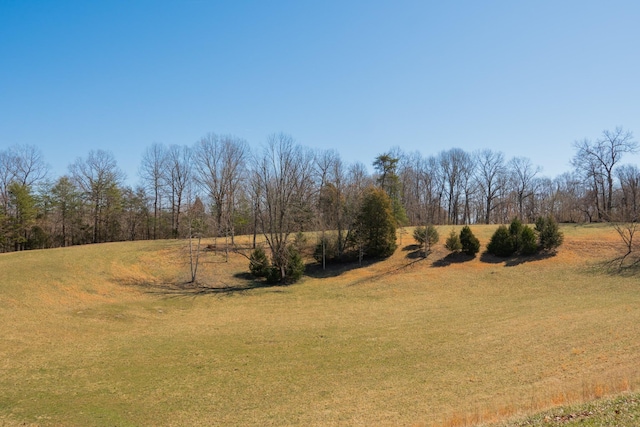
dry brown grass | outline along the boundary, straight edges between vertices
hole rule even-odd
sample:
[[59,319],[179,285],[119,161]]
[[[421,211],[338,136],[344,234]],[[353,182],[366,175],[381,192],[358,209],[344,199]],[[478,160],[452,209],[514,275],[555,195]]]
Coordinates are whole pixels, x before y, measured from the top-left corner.
[[[640,383],[640,290],[637,278],[606,274],[597,263],[616,254],[615,232],[607,227],[565,227],[565,244],[556,256],[508,261],[489,258],[450,259],[441,244],[425,261],[412,256],[411,250],[399,249],[391,259],[357,268],[341,266],[326,272],[316,269],[300,283],[289,287],[261,287],[246,278],[247,259],[234,253],[226,263],[223,252],[204,252],[199,286],[187,285],[188,273],[185,241],[124,243],[1,255],[0,314],[0,425],[176,425],[471,425],[529,412],[550,406],[636,389]],[[471,228],[485,245],[494,227],[477,226]],[[409,234],[403,236],[403,246],[411,245]],[[450,227],[442,227],[439,234],[446,235]]]

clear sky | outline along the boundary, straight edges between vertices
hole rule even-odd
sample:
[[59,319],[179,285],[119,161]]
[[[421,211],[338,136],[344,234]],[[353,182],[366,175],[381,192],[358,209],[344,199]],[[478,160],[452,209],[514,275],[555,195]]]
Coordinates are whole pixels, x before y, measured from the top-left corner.
[[[0,0],[0,150],[19,143],[39,146],[56,177],[66,173],[68,164],[96,149],[111,151],[133,185],[138,181],[137,172],[144,150],[153,143],[190,145],[209,132],[239,136],[257,148],[273,132],[286,132],[304,146],[336,149],[347,162],[361,161],[369,167],[376,156],[397,145],[407,152],[418,150],[425,156],[456,147],[469,151],[488,148],[513,156],[527,156],[551,178],[570,169],[574,140],[597,138],[603,130],[622,126],[640,136],[640,1],[541,0],[537,1],[427,1],[325,0],[321,1],[109,0],[104,1],[42,0]],[[622,162],[640,164],[640,155],[625,157]]]

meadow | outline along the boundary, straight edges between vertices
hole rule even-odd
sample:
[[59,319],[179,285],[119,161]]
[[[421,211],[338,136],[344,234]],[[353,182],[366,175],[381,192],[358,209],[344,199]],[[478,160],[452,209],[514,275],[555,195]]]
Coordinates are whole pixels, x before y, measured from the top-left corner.
[[[449,258],[442,244],[451,227],[439,227],[441,241],[427,259],[416,257],[410,232],[399,234],[399,250],[388,260],[362,265],[338,265],[325,270],[312,265],[301,282],[288,286],[264,286],[247,276],[248,260],[238,253],[223,254],[219,241],[202,255],[197,286],[189,284],[188,242],[183,240],[112,243],[0,255],[0,426],[61,426],[384,425],[438,426],[472,425],[506,420],[561,405],[579,403],[640,389],[640,282],[637,275],[612,273],[602,265],[623,250],[615,231],[606,225],[564,225],[565,242],[555,256],[504,260],[483,256],[471,260]],[[484,248],[495,226],[471,226]]]

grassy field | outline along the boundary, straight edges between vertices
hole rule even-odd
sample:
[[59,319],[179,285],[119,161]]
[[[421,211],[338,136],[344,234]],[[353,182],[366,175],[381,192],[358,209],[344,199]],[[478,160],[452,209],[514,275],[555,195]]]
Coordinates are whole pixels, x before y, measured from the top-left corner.
[[[503,261],[484,256],[471,260],[449,259],[441,243],[426,261],[414,256],[410,233],[401,235],[400,248],[391,259],[361,267],[342,266],[325,272],[314,266],[300,283],[285,287],[261,287],[247,277],[248,261],[241,255],[208,251],[203,255],[198,288],[183,284],[189,278],[187,243],[183,241],[117,243],[0,255],[0,426],[199,426],[222,425],[469,425],[499,421],[563,404],[592,400],[640,388],[640,283],[638,276],[610,274],[600,264],[622,250],[614,230],[605,226],[564,226],[565,243],[555,257]],[[473,226],[484,248],[495,226]],[[442,242],[451,227],[441,227]]]

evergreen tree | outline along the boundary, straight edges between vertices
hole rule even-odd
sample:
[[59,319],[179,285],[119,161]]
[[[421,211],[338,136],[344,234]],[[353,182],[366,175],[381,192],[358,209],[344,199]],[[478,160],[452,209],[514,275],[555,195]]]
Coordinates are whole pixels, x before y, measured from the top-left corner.
[[269,268],[271,267],[270,263],[263,248],[258,246],[255,250],[253,250],[250,256],[250,261],[249,268],[252,275],[256,277],[267,277]]
[[387,257],[393,254],[397,246],[396,241],[396,221],[394,217],[390,198],[385,191],[379,188],[371,187],[366,190],[361,208],[354,227],[352,239],[363,253],[372,257]]
[[445,246],[450,252],[460,252],[463,248],[460,239],[459,235],[452,229],[446,241]]
[[512,255],[515,251],[514,247],[513,240],[510,233],[508,228],[504,225],[500,225],[496,230],[492,236],[487,246],[487,251],[492,254],[498,256],[503,257],[507,257]]
[[339,238],[334,235],[327,234],[321,238],[320,242],[315,246],[313,256],[318,263],[322,263],[323,259],[327,261],[335,260],[340,257],[341,254],[339,248]]
[[463,253],[471,256],[475,256],[479,252],[480,246],[479,240],[475,236],[472,232],[469,226],[464,226],[460,233],[460,241]]
[[373,164],[378,173],[377,183],[387,194],[391,201],[391,208],[396,222],[396,226],[402,226],[408,223],[406,212],[401,202],[401,183],[397,171],[397,166],[400,158],[393,157],[388,153],[377,156]]
[[524,226],[521,231],[520,236],[520,243],[519,250],[521,254],[526,255],[532,255],[538,252],[538,248],[537,239],[534,230],[528,226]]
[[487,247],[488,252],[497,256],[507,257],[517,253],[524,255],[534,255],[538,250],[538,246],[535,231],[528,226],[521,223],[519,219],[515,218],[511,223],[509,227],[502,225],[495,231]]
[[535,229],[538,234],[538,239],[539,249],[548,251],[554,250],[560,246],[563,242],[563,234],[559,229],[558,225],[553,218],[550,216],[545,218],[540,217],[536,220]]
[[521,236],[523,228],[524,227],[521,221],[517,217],[514,218],[509,226],[509,232],[511,239],[513,252],[519,251],[521,247]]
[[8,186],[10,215],[9,216],[9,238],[16,251],[20,250],[29,249],[27,244],[31,227],[35,225],[35,221],[37,212],[35,199],[28,185],[13,182]]
[[286,271],[286,275],[284,279],[287,283],[292,283],[296,282],[302,278],[305,268],[304,262],[301,255],[299,250],[295,245],[291,245],[288,249],[288,261]]
[[76,230],[81,220],[80,215],[81,203],[81,195],[75,187],[69,177],[63,175],[56,183],[51,190],[52,203],[58,216],[61,229],[58,237],[60,245],[64,247],[77,242],[73,237],[79,233]]
[[413,236],[414,240],[423,248],[425,258],[431,251],[431,247],[439,241],[439,235],[437,229],[433,225],[429,225],[425,227],[417,227],[414,229]]

